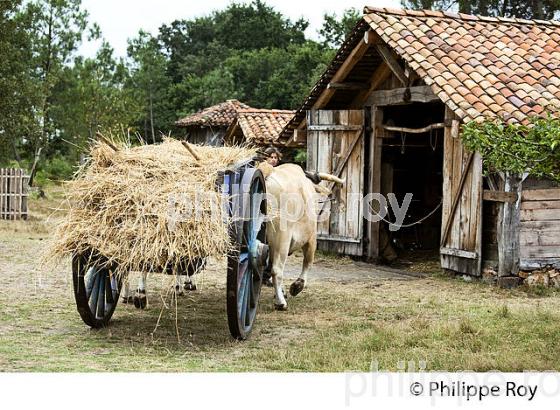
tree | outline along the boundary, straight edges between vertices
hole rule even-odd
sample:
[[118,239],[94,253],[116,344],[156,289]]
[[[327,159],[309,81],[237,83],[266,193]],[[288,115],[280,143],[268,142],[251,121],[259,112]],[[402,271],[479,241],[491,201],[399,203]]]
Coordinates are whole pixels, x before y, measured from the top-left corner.
[[31,51],[29,63],[33,71],[33,78],[36,84],[39,103],[34,107],[38,117],[41,131],[36,137],[31,139],[31,148],[37,156],[41,148],[48,145],[55,131],[51,117],[53,91],[61,78],[66,64],[70,63],[74,53],[82,39],[82,33],[87,29],[87,13],[81,9],[81,0],[37,0],[27,3],[19,18],[32,22],[29,32]]
[[159,40],[169,58],[168,73],[175,83],[179,83],[186,77],[190,75],[200,76],[216,69],[224,59],[232,55],[233,51],[248,51],[269,48],[286,48],[290,45],[305,43],[305,31],[309,24],[304,18],[293,22],[259,0],[255,0],[249,4],[242,4],[232,3],[225,10],[215,11],[209,16],[202,17],[191,20],[178,20],[160,28]]
[[361,18],[362,14],[357,9],[351,8],[344,11],[340,19],[334,14],[324,14],[324,21],[319,33],[323,40],[323,45],[327,47],[338,49],[340,46],[351,32]]
[[170,124],[174,121],[174,113],[170,106],[171,102],[169,94],[172,85],[171,80],[167,75],[167,57],[161,52],[158,40],[146,32],[140,31],[137,37],[129,41],[128,55],[131,60],[130,72],[131,76],[129,88],[133,90],[137,101],[142,110],[138,121],[143,124],[144,138],[156,143],[156,130],[164,132],[170,128]]
[[51,113],[53,123],[58,132],[53,138],[52,145],[57,147],[58,154],[63,154],[77,159],[89,140],[94,139],[97,132],[120,133],[130,125],[138,116],[138,108],[129,90],[124,87],[129,78],[129,74],[124,62],[115,60],[113,56],[113,50],[105,40],[94,58],[90,59],[76,58],[72,67],[65,67],[63,76],[55,88]]
[[26,63],[30,60],[29,47],[29,39],[27,32],[30,24],[29,20],[18,18],[22,0],[7,0],[0,2],[0,61],[3,61],[0,65],[0,162],[4,162],[13,157],[18,163],[22,159],[19,150],[22,140],[28,139],[37,134],[38,130],[33,108],[35,101],[35,92],[34,85],[31,80],[31,67]]
[[461,0],[403,0],[402,3],[404,7],[415,9],[430,9],[453,10],[469,14],[473,14],[489,16],[515,17],[529,19],[550,19],[554,18],[556,12],[560,10],[560,0],[531,0],[527,1],[513,0],[477,0],[473,1]]

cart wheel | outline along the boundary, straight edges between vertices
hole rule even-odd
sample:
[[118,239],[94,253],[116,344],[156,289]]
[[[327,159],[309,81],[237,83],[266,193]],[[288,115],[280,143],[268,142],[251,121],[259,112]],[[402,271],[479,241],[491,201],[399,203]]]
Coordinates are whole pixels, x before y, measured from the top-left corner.
[[234,220],[231,232],[234,248],[228,256],[227,279],[227,309],[229,329],[233,337],[240,340],[246,339],[251,331],[255,320],[262,283],[263,272],[268,256],[268,246],[266,242],[266,225],[264,221],[266,213],[265,182],[261,171],[249,167],[244,173],[240,185],[234,185],[233,190],[232,212]]
[[78,311],[83,321],[92,328],[106,327],[112,316],[118,302],[120,293],[122,286],[122,280],[113,274],[113,269],[105,267],[101,268],[97,263],[99,259],[92,257],[88,254],[74,256],[72,262],[74,293]]

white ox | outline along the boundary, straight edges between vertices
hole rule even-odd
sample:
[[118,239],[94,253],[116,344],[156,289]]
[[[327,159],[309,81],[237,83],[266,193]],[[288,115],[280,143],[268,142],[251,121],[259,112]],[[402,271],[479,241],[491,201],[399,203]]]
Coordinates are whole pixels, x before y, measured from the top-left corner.
[[[317,225],[317,193],[327,193],[323,188],[313,183],[305,174],[300,166],[293,164],[285,164],[272,168],[263,163],[260,167],[266,179],[266,187],[268,200],[273,202],[272,217],[267,226],[267,239],[269,247],[269,255],[271,259],[271,272],[274,291],[274,305],[277,310],[287,310],[287,304],[283,287],[283,274],[286,261],[289,255],[298,250],[303,250],[303,262],[300,276],[291,285],[289,291],[292,296],[296,296],[304,289],[307,279],[307,275],[312,266],[316,249]],[[329,180],[343,185],[343,180],[328,174],[318,173],[315,180]]]

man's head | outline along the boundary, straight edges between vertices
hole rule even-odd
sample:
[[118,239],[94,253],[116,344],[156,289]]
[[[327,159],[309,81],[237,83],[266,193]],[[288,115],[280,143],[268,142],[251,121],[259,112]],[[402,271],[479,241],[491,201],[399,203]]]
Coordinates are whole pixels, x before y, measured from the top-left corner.
[[265,159],[269,164],[273,166],[277,166],[281,158],[281,154],[279,150],[275,147],[269,147],[264,151]]

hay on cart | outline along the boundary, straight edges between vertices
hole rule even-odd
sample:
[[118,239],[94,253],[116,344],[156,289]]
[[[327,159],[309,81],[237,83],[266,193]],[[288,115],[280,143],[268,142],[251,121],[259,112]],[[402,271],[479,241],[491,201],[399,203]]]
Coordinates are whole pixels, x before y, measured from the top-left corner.
[[50,260],[92,251],[106,264],[117,267],[117,272],[121,274],[131,271],[152,271],[160,269],[175,270],[198,258],[225,256],[230,248],[227,214],[221,205],[224,198],[216,185],[220,173],[254,157],[256,151],[242,147],[232,147],[186,146],[174,139],[166,138],[161,144],[132,147],[107,141],[95,143],[91,151],[91,157],[79,171],[74,179],[66,184],[66,217],[56,230],[46,256]]

